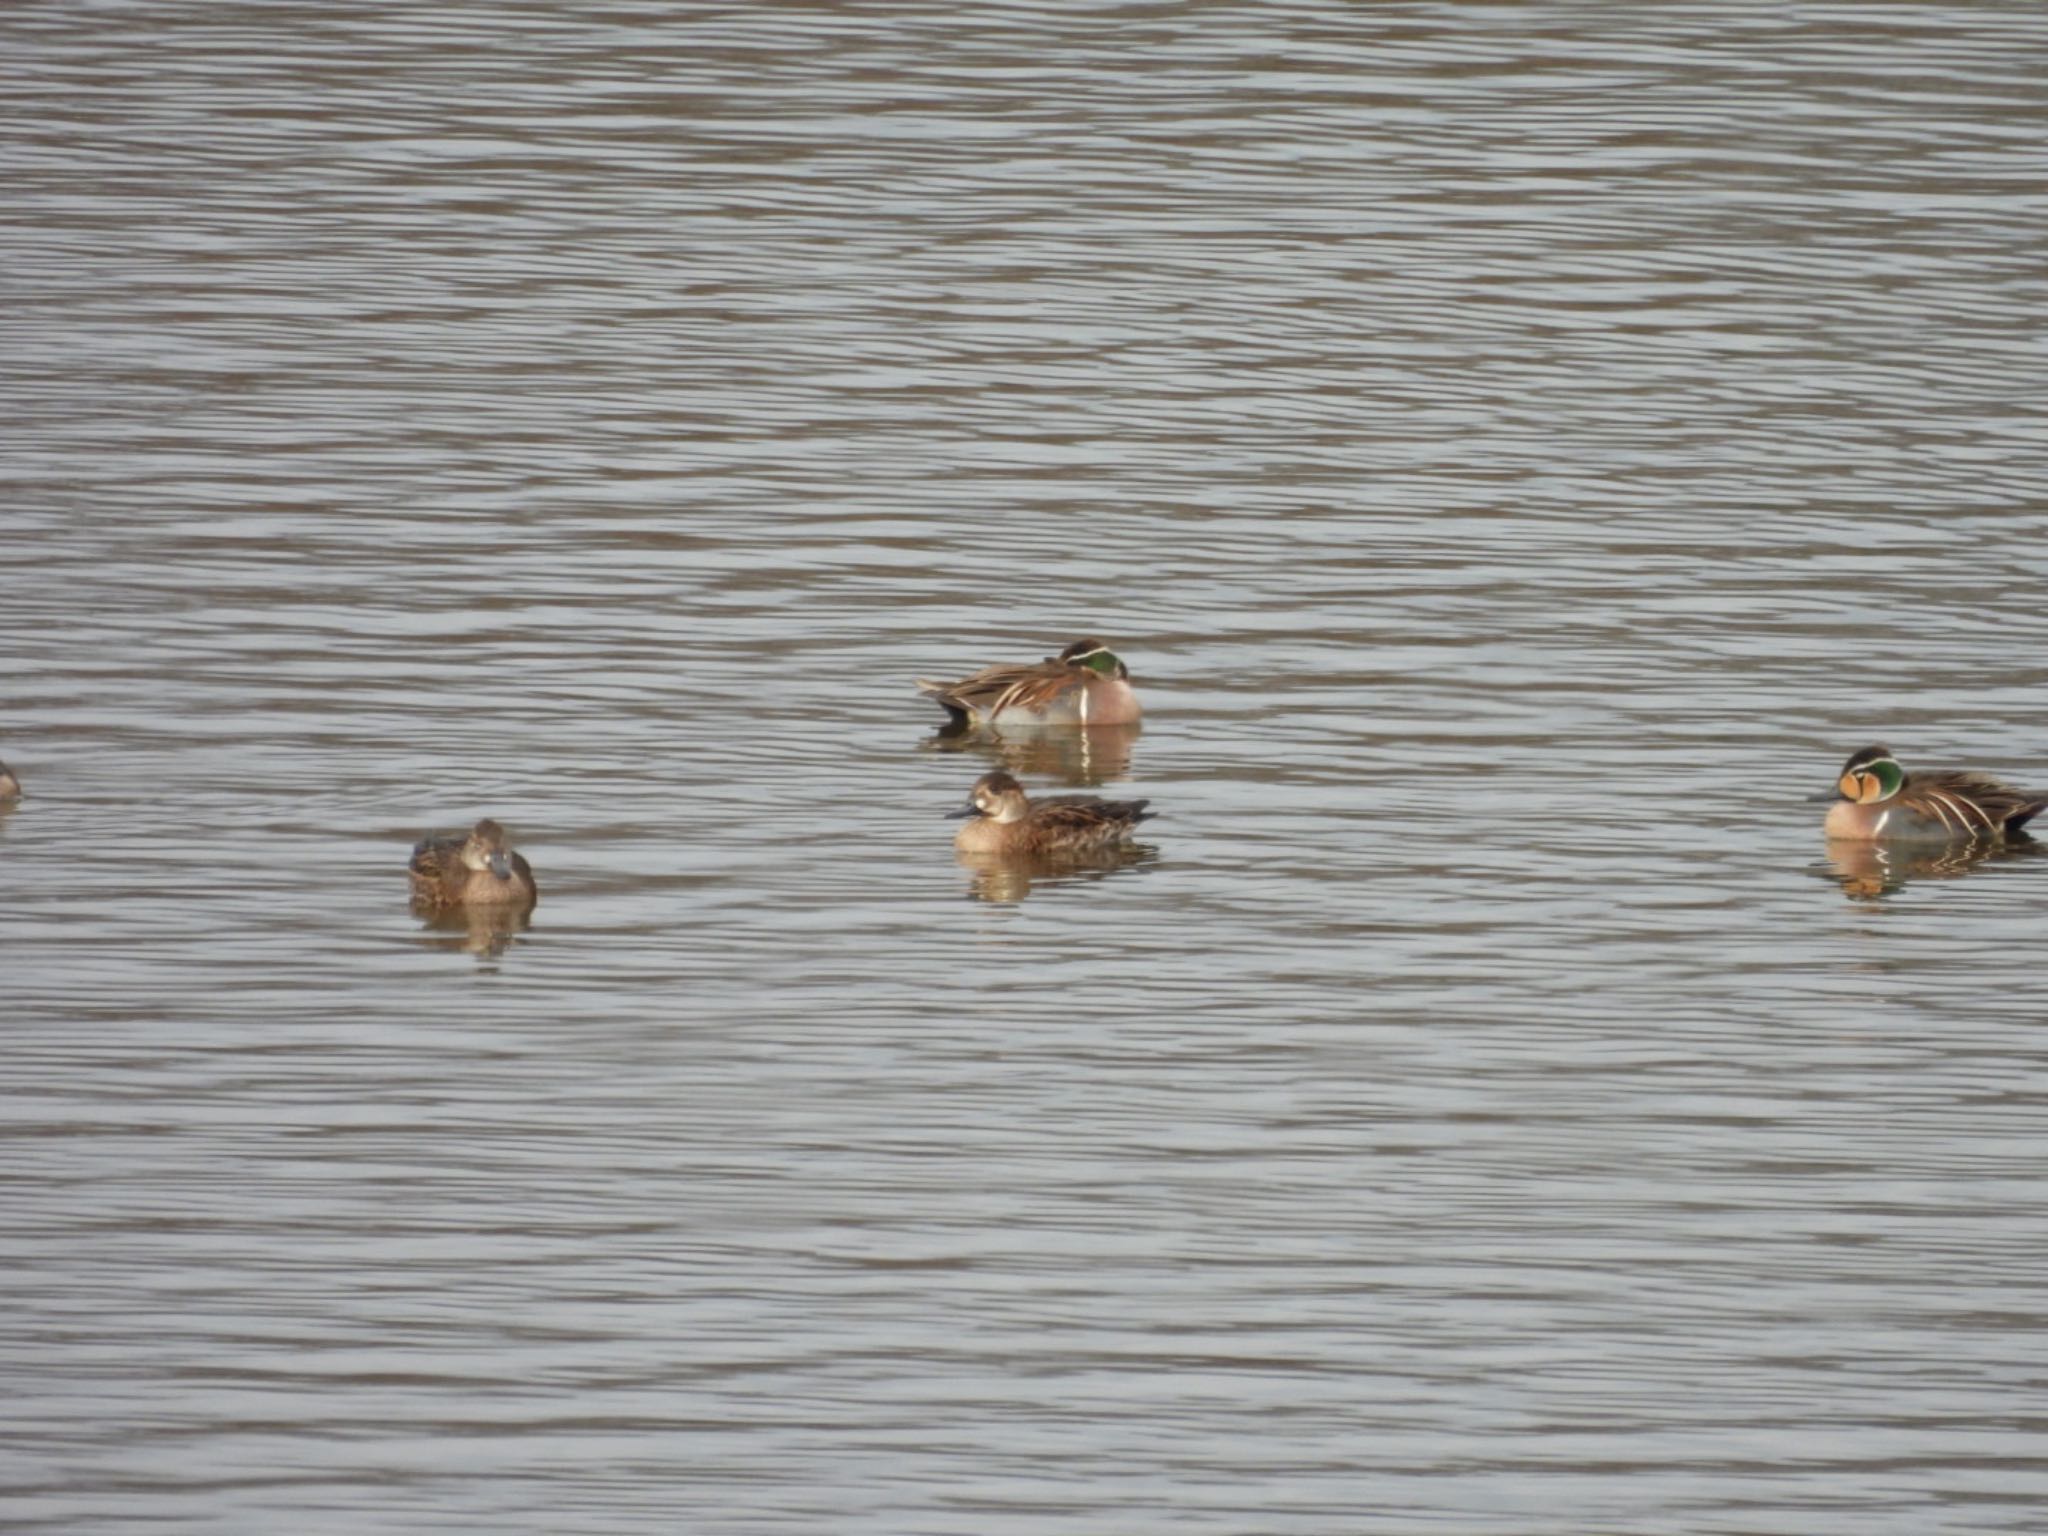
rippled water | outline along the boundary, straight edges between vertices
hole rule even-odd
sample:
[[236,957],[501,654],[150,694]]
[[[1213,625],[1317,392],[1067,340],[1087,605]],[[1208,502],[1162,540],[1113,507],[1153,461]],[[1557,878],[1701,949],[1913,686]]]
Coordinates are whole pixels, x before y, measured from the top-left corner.
[[[29,792],[0,822],[0,1123],[6,1132],[0,1492],[17,1529],[1020,1532],[2021,1532],[2040,1522],[2048,1003],[2038,982],[2048,857],[1828,859],[1810,795],[1867,742],[2044,786],[2048,18],[2026,6],[1820,6],[298,6],[161,3],[0,12],[1,308],[0,749]],[[1084,633],[1115,643],[1149,704],[1142,732],[1081,742],[945,740],[910,679],[1041,655]],[[997,761],[1042,790],[1087,783],[1154,800],[1150,858],[1065,874],[963,869],[941,816]],[[513,826],[544,893],[525,931],[423,928],[404,904],[410,842],[489,812]]]

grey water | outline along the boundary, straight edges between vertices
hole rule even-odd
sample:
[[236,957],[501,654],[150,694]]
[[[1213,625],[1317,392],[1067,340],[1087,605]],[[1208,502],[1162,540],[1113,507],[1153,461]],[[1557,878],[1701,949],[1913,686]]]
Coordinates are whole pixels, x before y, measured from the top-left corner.
[[[680,4],[151,3],[0,9],[0,751],[28,791],[0,823],[0,1525],[34,1531],[1845,1533],[2038,1531],[2048,1493],[2048,997],[2040,982],[2048,858],[1829,853],[1811,796],[1863,745],[2047,788],[2048,12],[2010,5]],[[1117,648],[1149,710],[1139,732],[951,740],[911,679],[1043,656],[1086,634]],[[998,763],[1038,790],[1150,797],[1144,857],[1074,872],[963,868],[943,817]],[[530,924],[422,925],[404,900],[411,842],[492,814],[510,825],[542,889]]]

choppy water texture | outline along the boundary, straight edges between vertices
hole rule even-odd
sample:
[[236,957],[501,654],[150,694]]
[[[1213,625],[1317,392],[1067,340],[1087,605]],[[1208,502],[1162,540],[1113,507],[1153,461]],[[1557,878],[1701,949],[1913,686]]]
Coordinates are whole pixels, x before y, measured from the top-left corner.
[[[1436,1533],[2034,1531],[2046,1500],[2044,860],[1828,862],[1807,796],[1867,742],[2048,787],[2043,301],[2048,301],[2048,14],[2030,6],[288,5],[165,3],[0,10],[0,408],[0,749],[29,792],[0,822],[0,1122],[6,1133],[0,1487],[11,1527],[45,1532]],[[942,742],[910,679],[1039,655],[1092,632],[1128,657],[1151,711],[1141,734],[1089,744]],[[955,863],[943,814],[997,760],[1042,791],[1090,782],[1155,801],[1151,856],[1112,869],[988,874]],[[490,812],[514,828],[543,892],[524,932],[425,929],[403,899],[410,842]]]

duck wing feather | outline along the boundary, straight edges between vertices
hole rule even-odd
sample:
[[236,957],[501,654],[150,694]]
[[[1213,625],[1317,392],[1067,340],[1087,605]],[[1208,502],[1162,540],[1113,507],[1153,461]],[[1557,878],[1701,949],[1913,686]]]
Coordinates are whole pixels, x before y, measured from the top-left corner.
[[1958,835],[1996,834],[2000,831],[2017,832],[2048,805],[2048,798],[2022,791],[1989,774],[1973,770],[1936,770],[1910,773],[1899,797],[1906,806],[1942,823]]
[[1008,708],[1042,710],[1075,682],[1082,669],[1055,659],[1036,663],[1000,664],[987,667],[958,682],[944,683],[928,679],[915,680],[919,690],[956,714],[980,713],[986,718]]
[[1048,825],[1087,831],[1133,826],[1156,815],[1148,810],[1149,799],[1110,801],[1087,795],[1044,799],[1033,802],[1031,817]]

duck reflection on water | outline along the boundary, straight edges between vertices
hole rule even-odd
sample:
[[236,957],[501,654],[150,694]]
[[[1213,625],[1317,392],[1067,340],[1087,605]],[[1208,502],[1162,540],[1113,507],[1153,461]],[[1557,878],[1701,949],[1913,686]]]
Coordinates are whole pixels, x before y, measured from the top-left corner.
[[1159,858],[1156,846],[1136,844],[1126,847],[1082,855],[1032,856],[956,853],[957,863],[970,874],[968,894],[974,900],[1000,905],[1018,904],[1037,890],[1094,883],[1128,872],[1133,872]]
[[1985,866],[2040,858],[2048,854],[2048,846],[2023,835],[2000,843],[1968,842],[1936,847],[1835,840],[1828,843],[1826,862],[1817,872],[1837,883],[1851,900],[1875,901],[1900,892],[1913,881],[1955,879],[1972,873]]
[[414,914],[420,918],[424,946],[468,953],[482,959],[500,957],[530,926],[532,909],[506,905],[488,906],[481,905],[433,910],[417,907]]
[[1128,724],[1057,728],[1007,725],[997,729],[953,723],[933,733],[920,744],[924,751],[969,754],[1017,777],[1049,780],[1073,787],[1093,787],[1127,778],[1131,773],[1134,748],[1143,726],[1134,721]]

